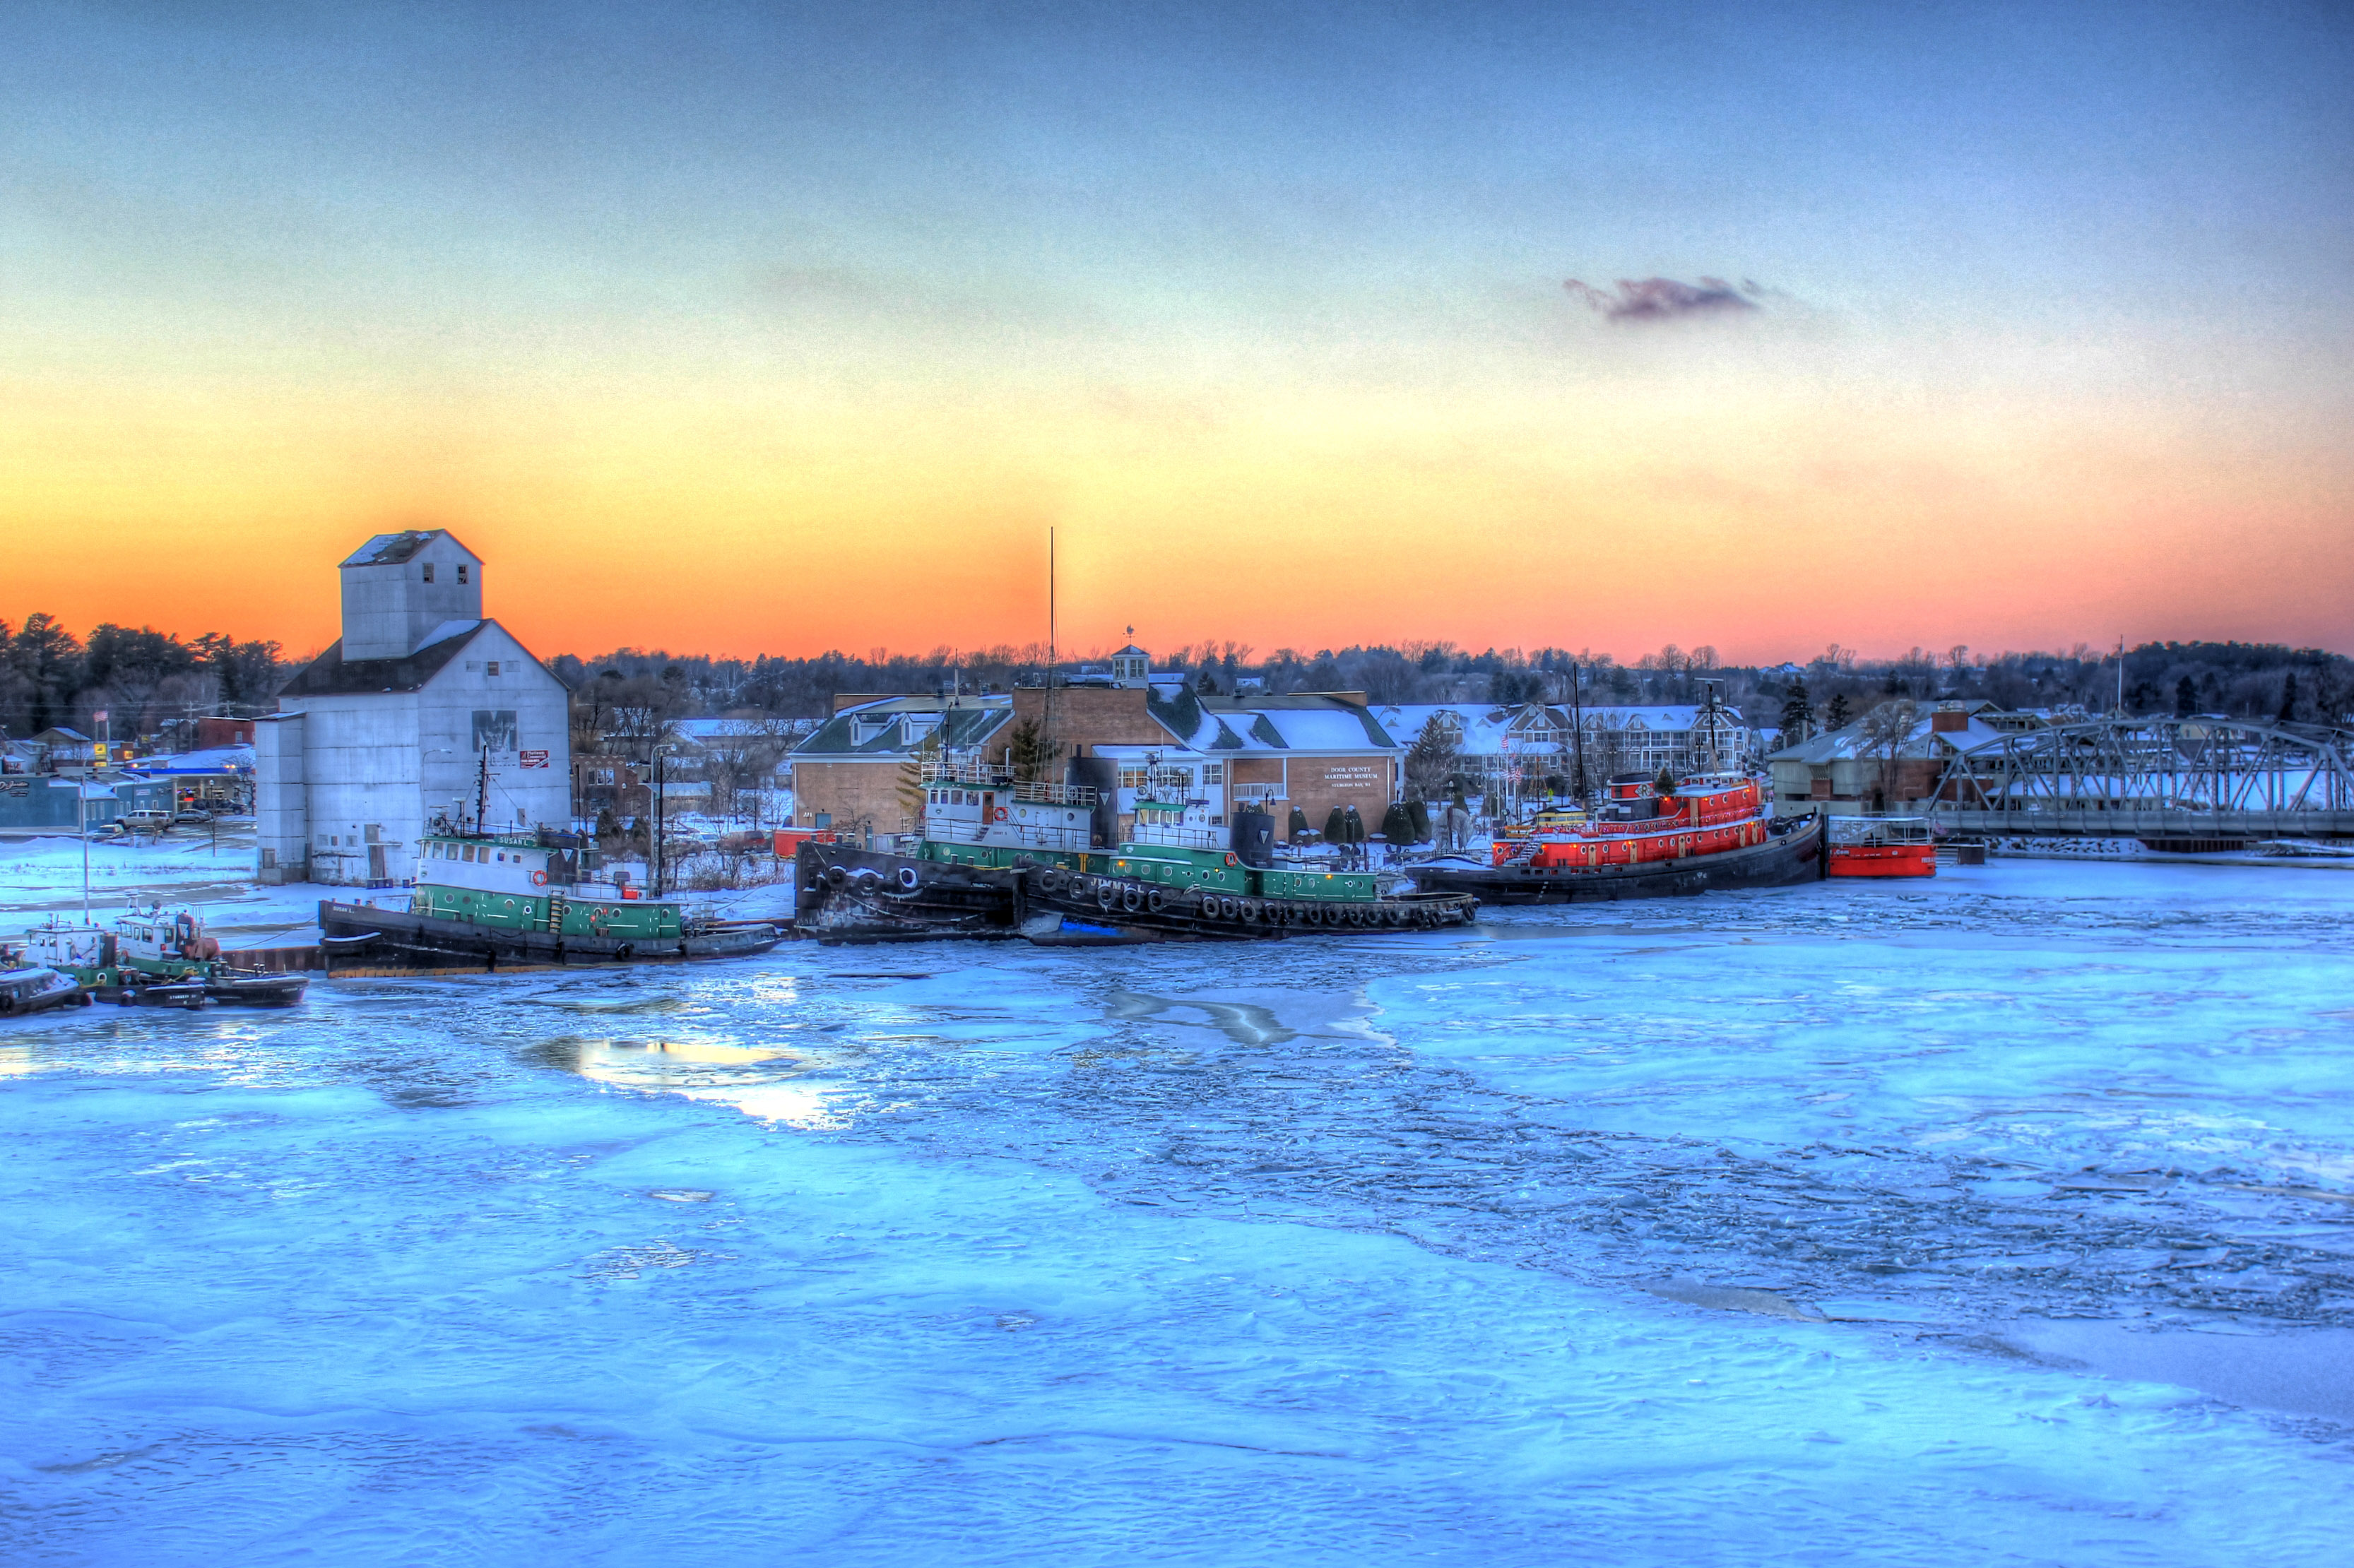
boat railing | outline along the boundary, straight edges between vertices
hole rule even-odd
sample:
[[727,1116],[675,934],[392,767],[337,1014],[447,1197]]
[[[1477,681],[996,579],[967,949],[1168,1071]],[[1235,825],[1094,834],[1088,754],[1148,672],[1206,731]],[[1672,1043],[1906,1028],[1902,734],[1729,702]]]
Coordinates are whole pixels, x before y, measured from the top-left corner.
[[1215,829],[1138,824],[1129,842],[1147,846],[1214,851],[1227,848],[1227,834]]
[[1083,851],[1091,847],[1087,824],[1040,826],[1010,821],[992,823],[942,818],[928,820],[922,837],[932,842],[970,845],[992,844],[1010,847],[1065,851]]
[[1011,768],[970,758],[943,759],[926,762],[920,776],[926,788],[960,786],[984,789],[1010,795],[1013,800],[1028,803],[1092,807],[1099,798],[1097,788],[1032,780],[1016,780]]

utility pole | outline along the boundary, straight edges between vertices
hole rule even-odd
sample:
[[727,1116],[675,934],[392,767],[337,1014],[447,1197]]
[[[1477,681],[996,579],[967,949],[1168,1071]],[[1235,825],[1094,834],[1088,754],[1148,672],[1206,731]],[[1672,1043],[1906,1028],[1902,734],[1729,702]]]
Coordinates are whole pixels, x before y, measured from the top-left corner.
[[650,864],[653,896],[657,899],[663,896],[663,857],[665,804],[663,797],[664,751],[657,746],[652,759],[653,780],[654,831],[650,849]]

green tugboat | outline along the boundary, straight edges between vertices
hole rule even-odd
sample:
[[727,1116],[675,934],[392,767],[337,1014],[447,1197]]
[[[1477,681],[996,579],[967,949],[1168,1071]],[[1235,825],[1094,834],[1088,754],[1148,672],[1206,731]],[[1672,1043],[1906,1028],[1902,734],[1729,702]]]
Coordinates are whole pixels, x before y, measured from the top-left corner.
[[303,975],[270,973],[239,968],[207,933],[202,915],[186,906],[153,904],[125,911],[110,928],[56,918],[26,933],[22,945],[29,959],[69,976],[85,992],[98,999],[130,1005],[198,1007],[213,1002],[285,1007],[302,1000],[308,982]]
[[1019,781],[1005,768],[970,760],[937,763],[923,775],[924,803],[920,840],[906,853],[864,850],[844,843],[803,842],[797,859],[797,929],[825,942],[1018,936],[1043,945],[1088,945],[1198,938],[1269,938],[1312,933],[1426,929],[1469,923],[1476,902],[1459,893],[1382,897],[1373,874],[1277,861],[1270,816],[1244,810],[1225,825],[1210,822],[1205,803],[1185,799],[1182,771],[1149,767],[1133,800],[1133,826],[1121,834],[1118,766],[1105,758],[1073,758],[1064,784]]
[[737,957],[768,951],[785,938],[774,922],[699,918],[675,901],[646,898],[623,881],[597,879],[594,846],[575,834],[543,832],[528,834],[435,833],[423,842],[419,876],[405,910],[323,900],[318,914],[332,968],[475,969]]

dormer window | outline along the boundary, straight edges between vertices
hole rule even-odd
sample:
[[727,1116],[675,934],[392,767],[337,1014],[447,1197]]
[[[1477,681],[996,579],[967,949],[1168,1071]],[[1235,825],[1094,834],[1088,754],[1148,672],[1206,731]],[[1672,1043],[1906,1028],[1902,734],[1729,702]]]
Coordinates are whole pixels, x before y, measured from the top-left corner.
[[421,578],[424,583],[430,584],[435,581],[435,567],[432,562],[425,562],[421,567]]

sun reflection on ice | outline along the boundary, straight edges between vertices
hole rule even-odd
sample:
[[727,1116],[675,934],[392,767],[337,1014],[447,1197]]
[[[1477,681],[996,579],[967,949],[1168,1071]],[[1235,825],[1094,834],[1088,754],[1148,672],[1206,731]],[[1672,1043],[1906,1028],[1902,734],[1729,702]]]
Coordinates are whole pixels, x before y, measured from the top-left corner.
[[730,1106],[755,1119],[814,1130],[839,1129],[848,1119],[823,1085],[805,1080],[822,1065],[813,1058],[783,1049],[696,1040],[641,1041],[575,1038],[551,1044],[547,1053],[556,1064],[598,1083],[633,1091],[674,1094],[686,1098]]

